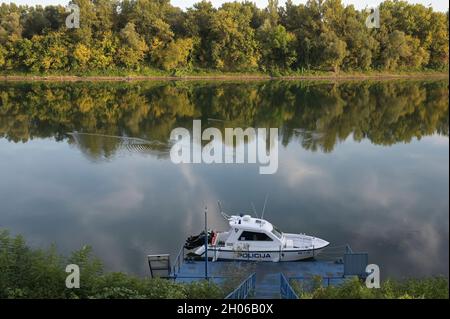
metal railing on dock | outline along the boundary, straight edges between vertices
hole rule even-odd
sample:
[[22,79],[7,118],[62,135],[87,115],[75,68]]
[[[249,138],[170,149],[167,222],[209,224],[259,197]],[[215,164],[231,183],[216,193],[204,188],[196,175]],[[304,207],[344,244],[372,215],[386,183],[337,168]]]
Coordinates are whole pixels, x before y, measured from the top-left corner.
[[253,273],[242,282],[237,288],[225,297],[225,299],[246,299],[248,298],[254,293],[256,284],[256,273]]
[[283,273],[280,273],[280,293],[281,299],[299,299],[298,295],[295,292],[287,279]]
[[177,255],[174,261],[174,263],[172,269],[172,276],[176,276],[180,271],[181,267],[184,262],[185,256],[185,250],[184,246],[182,246]]

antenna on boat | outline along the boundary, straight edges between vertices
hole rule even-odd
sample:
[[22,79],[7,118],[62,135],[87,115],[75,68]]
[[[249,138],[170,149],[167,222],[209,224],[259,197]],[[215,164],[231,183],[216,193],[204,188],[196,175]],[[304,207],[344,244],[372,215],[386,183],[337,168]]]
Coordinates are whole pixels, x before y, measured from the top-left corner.
[[254,205],[252,201],[251,204],[253,212],[254,213],[256,218],[260,218],[258,216]]
[[220,214],[222,215],[222,217],[228,221],[231,217],[224,212],[221,205],[220,201],[217,201]]
[[261,219],[265,218],[264,217],[265,210],[267,202],[268,196],[266,193],[264,204],[261,215]]

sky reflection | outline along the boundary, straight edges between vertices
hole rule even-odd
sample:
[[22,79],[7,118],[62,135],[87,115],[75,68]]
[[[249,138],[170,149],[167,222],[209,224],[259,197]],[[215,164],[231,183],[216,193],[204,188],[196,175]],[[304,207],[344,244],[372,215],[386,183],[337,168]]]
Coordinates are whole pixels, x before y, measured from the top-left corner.
[[227,165],[219,164],[188,164],[176,165],[168,160],[149,155],[119,156],[107,161],[91,161],[75,146],[64,141],[56,142],[52,139],[36,139],[23,143],[12,143],[0,138],[0,227],[10,229],[13,234],[22,233],[33,246],[47,246],[51,243],[56,243],[60,251],[65,254],[86,244],[92,245],[96,254],[105,261],[106,269],[148,274],[145,256],[149,253],[176,253],[186,237],[201,230],[203,223],[202,207],[207,203],[211,228],[222,229],[227,227],[217,211],[216,201],[221,199],[226,210],[234,212],[251,212],[251,201],[261,211],[265,193],[269,196],[266,217],[285,231],[313,234],[328,240],[334,245],[350,244],[356,250],[369,252],[370,262],[380,264],[382,276],[420,276],[442,274],[448,275],[449,215],[449,137],[434,135],[406,144],[397,144],[387,147],[374,145],[366,140],[357,143],[350,138],[338,144],[331,153],[311,152],[294,143],[280,147],[278,172],[273,175],[258,175],[258,164]]

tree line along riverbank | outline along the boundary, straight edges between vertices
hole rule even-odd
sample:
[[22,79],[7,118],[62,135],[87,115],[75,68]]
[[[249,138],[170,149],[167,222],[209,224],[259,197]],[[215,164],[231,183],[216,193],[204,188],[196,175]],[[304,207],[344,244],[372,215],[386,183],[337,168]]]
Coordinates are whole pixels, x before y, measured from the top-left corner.
[[297,5],[289,0],[285,3],[269,0],[266,8],[260,8],[251,2],[226,2],[216,9],[209,1],[200,1],[184,11],[172,5],[169,0],[125,0],[121,1],[105,0],[98,1],[75,0],[71,2],[79,7],[79,28],[67,28],[66,19],[69,14],[63,6],[19,6],[13,3],[0,5],[0,74],[21,73],[29,74],[42,73],[67,75],[80,74],[85,75],[102,73],[111,76],[123,73],[151,76],[171,75],[175,76],[190,75],[203,76],[225,72],[234,72],[239,74],[256,73],[273,76],[301,76],[324,72],[365,72],[376,71],[391,72],[433,70],[447,70],[449,53],[448,24],[448,13],[435,12],[432,8],[400,1],[384,1],[379,5],[380,28],[368,28],[366,24],[368,13],[351,5],[344,5],[338,0],[313,0]]

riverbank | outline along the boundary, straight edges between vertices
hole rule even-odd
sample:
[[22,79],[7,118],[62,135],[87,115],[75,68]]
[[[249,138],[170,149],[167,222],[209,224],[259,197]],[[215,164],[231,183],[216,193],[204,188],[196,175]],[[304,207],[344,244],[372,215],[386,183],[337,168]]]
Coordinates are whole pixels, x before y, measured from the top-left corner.
[[407,278],[400,280],[389,279],[385,280],[381,283],[379,288],[368,288],[363,280],[353,277],[346,280],[341,285],[335,285],[323,286],[322,278],[314,276],[313,280],[306,285],[298,281],[291,281],[292,287],[300,299],[449,299],[448,278],[441,276],[436,276],[417,279],[415,278]]
[[135,73],[127,74],[120,72],[116,75],[92,74],[80,75],[58,74],[0,74],[0,81],[18,82],[27,81],[51,81],[72,82],[85,81],[89,82],[110,81],[163,81],[186,80],[218,80],[222,81],[233,80],[257,81],[266,80],[286,80],[317,81],[321,80],[336,81],[367,80],[384,80],[407,79],[442,79],[449,78],[449,72],[426,71],[422,72],[400,72],[396,73],[380,72],[356,73],[342,72],[338,73],[328,72],[322,72],[302,74],[294,74],[275,76],[266,74],[258,73],[198,73],[175,75],[163,74],[165,73],[147,75]]

